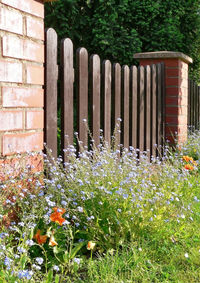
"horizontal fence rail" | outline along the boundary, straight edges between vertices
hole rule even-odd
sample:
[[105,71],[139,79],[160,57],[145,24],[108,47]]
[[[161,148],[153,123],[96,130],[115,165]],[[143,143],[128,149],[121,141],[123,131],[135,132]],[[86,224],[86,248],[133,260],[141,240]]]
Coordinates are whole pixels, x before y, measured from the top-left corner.
[[188,85],[189,89],[188,94],[188,125],[191,130],[194,130],[199,129],[200,119],[200,86],[197,85],[197,83],[191,80],[189,80]]
[[[57,158],[57,116],[60,121],[61,133],[61,152],[65,162],[68,158],[63,154],[63,150],[70,144],[77,144],[74,136],[74,132],[78,132],[78,138],[87,149],[92,142],[96,145],[100,145],[100,129],[103,129],[104,140],[110,145],[112,135],[117,124],[118,126],[115,137],[117,144],[122,144],[126,148],[132,147],[140,149],[142,151],[148,151],[149,158],[158,154],[158,147],[163,145],[163,139],[165,132],[164,123],[165,95],[164,80],[165,82],[164,63],[144,67],[128,66],[126,65],[122,66],[118,63],[113,64],[108,60],[101,61],[99,56],[96,54],[89,56],[86,48],[79,48],[75,53],[72,41],[68,38],[61,41],[60,49],[59,70],[60,74],[59,79],[60,91],[55,87],[58,83],[57,68],[57,36],[54,30],[51,28],[46,31],[46,69],[45,67],[46,87],[45,120],[45,140],[48,148],[52,149],[52,155]],[[92,140],[89,135],[87,125],[92,133]],[[57,101],[61,103],[57,110]],[[57,92],[61,94],[57,98]]]

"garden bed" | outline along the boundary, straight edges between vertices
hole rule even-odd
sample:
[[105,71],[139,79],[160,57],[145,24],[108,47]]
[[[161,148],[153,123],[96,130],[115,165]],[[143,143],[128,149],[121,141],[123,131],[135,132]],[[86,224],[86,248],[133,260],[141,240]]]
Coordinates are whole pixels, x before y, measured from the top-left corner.
[[[113,150],[108,146],[102,146],[92,152],[82,151],[77,159],[74,147],[68,147],[69,162],[63,167],[60,158],[52,164],[45,158],[45,175],[32,182],[31,176],[27,176],[26,169],[19,177],[21,183],[14,187],[16,180],[7,180],[1,186],[1,215],[2,221],[9,218],[10,211],[14,211],[16,217],[5,225],[1,225],[0,244],[0,282],[7,282],[179,282],[198,282],[200,278],[200,235],[199,231],[200,211],[200,179],[199,170],[200,148],[200,134],[196,132],[190,136],[187,143],[181,149],[172,153],[167,146],[162,162],[159,157],[150,164],[145,154],[140,154],[140,163],[138,159],[138,152],[133,149],[123,151],[119,160],[119,150]],[[9,197],[5,194],[9,191]]]

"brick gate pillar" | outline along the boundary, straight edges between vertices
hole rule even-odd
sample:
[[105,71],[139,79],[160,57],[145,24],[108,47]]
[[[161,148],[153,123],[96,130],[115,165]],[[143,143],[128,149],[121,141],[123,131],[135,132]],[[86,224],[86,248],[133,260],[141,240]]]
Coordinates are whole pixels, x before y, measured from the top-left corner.
[[134,55],[134,59],[139,59],[140,65],[144,66],[163,62],[165,65],[165,85],[166,89],[165,110],[165,138],[173,144],[174,142],[174,137],[176,136],[178,144],[180,144],[187,140],[187,131],[188,109],[188,64],[194,62],[191,58],[184,54],[180,52],[159,51],[161,52],[154,52],[138,53]]
[[[0,164],[5,160],[7,164],[11,158],[15,158],[18,153],[23,153],[28,151],[38,153],[43,149],[43,101],[44,69],[43,65],[44,61],[44,5],[42,0],[0,0],[0,39],[1,43],[0,48]],[[35,158],[27,157],[27,164],[39,166]],[[39,160],[41,160],[41,156],[38,154]]]

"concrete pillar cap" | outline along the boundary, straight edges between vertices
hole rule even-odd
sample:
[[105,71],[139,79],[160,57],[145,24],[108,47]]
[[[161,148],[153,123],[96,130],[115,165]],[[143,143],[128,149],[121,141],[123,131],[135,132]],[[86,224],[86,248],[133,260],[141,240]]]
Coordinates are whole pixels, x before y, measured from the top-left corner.
[[185,62],[189,64],[189,63],[193,63],[193,59],[190,57],[181,52],[167,51],[159,51],[155,52],[151,52],[137,53],[132,56],[136,59],[163,59],[176,58],[180,59]]

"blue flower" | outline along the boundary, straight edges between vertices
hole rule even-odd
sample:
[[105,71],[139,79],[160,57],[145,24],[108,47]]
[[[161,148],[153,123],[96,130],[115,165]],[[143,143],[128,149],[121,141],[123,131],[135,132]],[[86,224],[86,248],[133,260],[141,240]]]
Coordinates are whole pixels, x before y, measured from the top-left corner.
[[18,276],[20,279],[25,278],[28,280],[30,280],[33,274],[33,272],[32,271],[24,270],[20,270],[18,274]]
[[54,270],[58,272],[59,271],[59,267],[56,265],[54,265],[53,267],[53,271]]
[[83,211],[83,207],[78,206],[77,209],[78,211],[82,213]]
[[6,269],[10,269],[11,267],[10,266],[12,262],[12,260],[6,256],[4,262],[5,267],[6,265]]
[[42,264],[44,260],[42,259],[44,258],[38,257],[37,256],[36,261],[40,266]]
[[17,247],[17,249],[19,252],[20,253],[25,253],[26,251],[27,250],[22,247]]
[[74,258],[73,261],[79,265],[81,261],[81,259],[79,258]]

